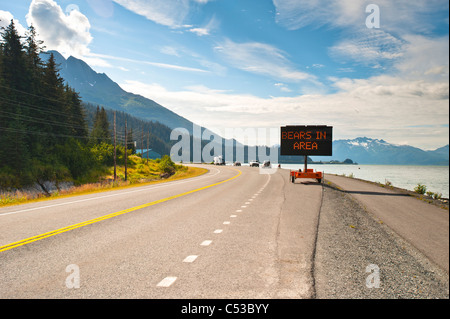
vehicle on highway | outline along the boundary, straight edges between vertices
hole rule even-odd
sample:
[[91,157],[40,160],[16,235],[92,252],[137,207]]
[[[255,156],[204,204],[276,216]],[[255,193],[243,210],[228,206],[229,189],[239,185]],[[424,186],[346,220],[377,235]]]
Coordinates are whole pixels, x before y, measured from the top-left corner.
[[225,165],[225,161],[222,156],[223,155],[219,155],[219,156],[214,157],[214,165]]
[[250,167],[259,167],[260,164],[258,160],[254,160],[256,161],[251,161],[249,164]]
[[271,168],[271,164],[269,160],[265,160],[262,165],[262,168]]

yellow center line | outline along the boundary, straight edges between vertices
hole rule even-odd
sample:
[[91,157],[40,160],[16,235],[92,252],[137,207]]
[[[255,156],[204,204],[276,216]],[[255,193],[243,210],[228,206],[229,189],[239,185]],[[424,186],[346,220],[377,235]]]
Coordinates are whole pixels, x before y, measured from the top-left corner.
[[2,246],[0,246],[0,252],[6,251],[16,247],[22,246],[46,238],[75,229],[79,228],[102,221],[108,219],[131,212],[136,211],[148,207],[184,196],[203,190],[225,183],[234,179],[241,175],[243,173],[241,171],[234,169],[240,173],[226,180],[203,187],[193,190],[148,203],[138,206],[106,215],[93,219],[58,229],[38,235],[15,242]]

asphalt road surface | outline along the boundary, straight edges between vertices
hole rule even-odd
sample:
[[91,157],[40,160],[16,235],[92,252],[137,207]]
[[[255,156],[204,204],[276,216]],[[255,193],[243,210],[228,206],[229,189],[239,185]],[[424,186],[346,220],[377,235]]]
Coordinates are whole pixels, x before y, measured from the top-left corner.
[[[279,169],[273,174],[261,174],[259,168],[214,166],[208,165],[209,173],[192,179],[9,207],[0,209],[0,298],[147,298],[151,299],[240,298],[366,298],[401,297],[421,298],[426,297],[448,298],[448,274],[414,247],[400,248],[406,245],[400,236],[385,225],[379,223],[347,195],[312,180],[297,181],[294,185],[289,180],[289,171]],[[381,278],[381,288],[367,287],[366,278],[374,274],[366,272],[366,265],[379,263]],[[361,250],[359,245],[371,245],[373,232],[379,234],[377,241],[383,240],[387,246]],[[420,282],[410,279],[405,287],[404,277],[397,274],[403,270],[407,276],[416,276]],[[350,227],[346,224],[347,218],[358,218],[357,226]],[[358,228],[364,223],[370,226],[370,235]],[[389,259],[389,267],[382,263]],[[409,267],[405,270],[405,261]]]

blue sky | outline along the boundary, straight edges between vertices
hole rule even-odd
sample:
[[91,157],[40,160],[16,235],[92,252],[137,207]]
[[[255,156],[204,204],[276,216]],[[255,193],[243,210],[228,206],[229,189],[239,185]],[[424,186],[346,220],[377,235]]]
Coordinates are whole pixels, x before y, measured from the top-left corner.
[[[277,128],[288,124],[333,126],[335,139],[348,139],[363,136],[383,139],[394,144],[407,144],[431,150],[448,143],[449,49],[449,9],[447,1],[433,0],[396,1],[264,0],[26,0],[12,1],[0,0],[1,26],[14,18],[20,31],[32,23],[48,49],[56,49],[67,57],[72,55],[83,59],[98,72],[104,72],[126,90],[150,98],[194,122],[224,135],[225,128]],[[379,27],[369,29],[365,20],[376,13],[365,8],[374,3],[379,10]],[[268,143],[277,143],[278,137],[274,136]]]

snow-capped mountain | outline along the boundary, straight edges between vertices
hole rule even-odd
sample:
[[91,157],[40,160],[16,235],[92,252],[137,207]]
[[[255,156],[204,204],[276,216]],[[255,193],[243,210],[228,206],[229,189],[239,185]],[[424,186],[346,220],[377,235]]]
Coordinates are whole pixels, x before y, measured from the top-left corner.
[[406,145],[397,145],[389,143],[381,139],[375,139],[364,137],[359,137],[354,139],[342,140],[333,141],[333,156],[329,157],[316,156],[311,158],[315,161],[325,161],[336,160],[343,161],[348,158],[360,164],[381,164],[404,165],[449,165],[449,144],[433,151],[427,151],[414,147]]

